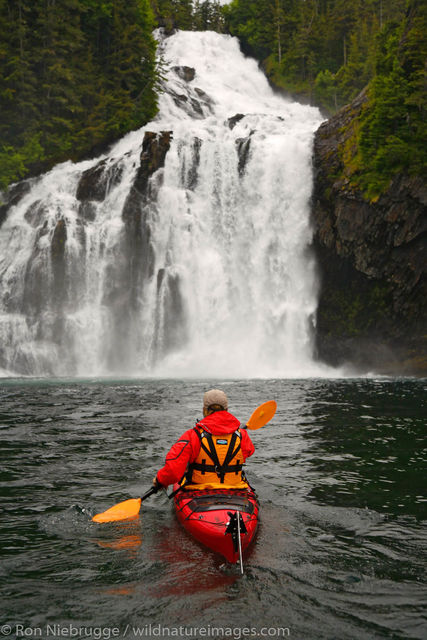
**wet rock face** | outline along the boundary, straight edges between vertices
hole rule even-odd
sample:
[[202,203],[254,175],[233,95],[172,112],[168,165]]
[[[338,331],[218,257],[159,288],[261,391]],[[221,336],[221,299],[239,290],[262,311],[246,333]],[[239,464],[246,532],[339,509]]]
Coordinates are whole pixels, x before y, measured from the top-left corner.
[[7,217],[9,210],[19,202],[30,190],[35,181],[34,179],[28,179],[15,184],[9,187],[7,191],[3,195],[4,200],[3,204],[0,199],[0,227],[4,221]]
[[167,131],[156,133],[147,131],[144,136],[140,158],[140,166],[137,172],[132,186],[127,197],[122,214],[124,220],[133,240],[138,237],[149,236],[149,229],[146,225],[146,219],[150,204],[155,198],[162,181],[162,175],[158,175],[158,181],[150,185],[150,178],[160,169],[164,167],[166,155],[170,147],[172,136],[172,131]]
[[180,78],[186,82],[191,82],[195,77],[195,69],[187,66],[176,66],[172,67],[172,69],[177,75]]
[[[199,173],[200,157],[202,145],[202,141],[199,137],[194,137],[192,142],[192,146],[191,163],[186,167],[182,169],[181,177],[182,185],[187,189],[194,190],[198,184],[199,178]],[[180,144],[179,149],[179,153],[182,146]]]
[[231,131],[234,127],[235,127],[238,122],[242,120],[245,116],[244,115],[239,113],[232,117],[228,118],[228,125]]
[[252,131],[251,134],[244,138],[239,138],[235,141],[239,158],[238,167],[239,176],[243,176],[249,158],[250,152],[251,135],[254,133]]
[[182,344],[188,338],[185,326],[185,311],[181,293],[180,282],[179,276],[167,273],[165,269],[160,269],[157,274],[158,304],[156,310],[156,324],[164,323],[163,331],[156,332],[156,336],[163,335],[164,339],[160,342],[157,337],[158,343],[154,346],[159,357],[171,352]]
[[362,93],[355,101],[321,126],[314,137],[314,164],[313,221],[315,229],[314,243],[321,272],[321,280],[317,324],[317,345],[319,356],[334,365],[350,362],[362,369],[402,373],[427,371],[425,340],[427,285],[426,271],[427,239],[427,188],[420,177],[396,176],[385,193],[375,202],[368,202],[361,192],[351,185],[339,154],[339,147],[351,136],[353,121],[359,115],[366,98]]
[[168,87],[167,92],[171,97],[176,105],[182,110],[193,118],[201,120],[213,112],[214,100],[200,88],[188,84],[195,78],[195,73],[194,69],[187,67],[173,67],[175,72],[186,84],[180,83],[178,87],[174,89]]
[[37,229],[41,220],[42,220],[47,208],[46,204],[39,200],[34,201],[27,209],[24,215],[25,220],[32,226]]
[[53,274],[54,278],[53,289],[53,294],[58,303],[62,303],[66,296],[66,258],[65,253],[67,237],[67,228],[65,220],[62,218],[57,221],[53,234],[50,247],[53,266]]
[[[127,337],[132,330],[135,315],[134,311],[139,308],[143,295],[144,288],[153,276],[155,259],[151,236],[150,217],[155,214],[158,191],[163,181],[162,169],[172,140],[172,131],[165,131],[158,133],[147,131],[144,136],[140,158],[140,164],[122,210],[124,226],[120,247],[117,252],[117,260],[109,264],[104,291],[104,304],[110,307],[113,313],[113,321],[117,338],[114,353],[119,355],[119,361],[128,352],[129,346]],[[113,368],[116,364],[114,358],[109,363]]]
[[64,254],[65,246],[67,238],[67,230],[65,220],[61,218],[57,223],[54,230],[52,238],[51,247],[51,251],[52,259],[56,263],[64,261]]
[[109,164],[107,160],[104,160],[93,167],[83,172],[77,188],[76,197],[80,202],[89,201],[95,201],[102,202],[111,188],[120,182],[122,173],[122,169],[117,163]]
[[166,154],[170,147],[172,136],[172,131],[166,131],[159,133],[161,134],[147,131],[144,136],[140,161],[140,166],[135,179],[133,187],[138,190],[141,194],[145,193],[147,188],[149,179],[156,171],[164,166]]
[[123,173],[123,167],[119,162],[109,163],[108,160],[104,160],[82,173],[77,187],[76,198],[80,203],[78,213],[83,223],[92,222],[96,216],[96,203],[103,202],[112,188],[119,184]]

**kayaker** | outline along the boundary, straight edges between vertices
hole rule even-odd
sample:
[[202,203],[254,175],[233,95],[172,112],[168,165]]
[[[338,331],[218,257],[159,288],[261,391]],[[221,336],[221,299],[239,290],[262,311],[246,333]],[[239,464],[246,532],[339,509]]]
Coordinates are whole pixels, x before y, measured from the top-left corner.
[[193,428],[186,431],[171,448],[167,455],[165,464],[158,472],[153,481],[154,487],[161,488],[179,482],[188,489],[211,489],[226,488],[243,489],[249,486],[242,471],[245,460],[254,453],[255,449],[246,429],[240,429],[240,422],[228,410],[228,398],[222,390],[212,389],[203,395],[203,419]]

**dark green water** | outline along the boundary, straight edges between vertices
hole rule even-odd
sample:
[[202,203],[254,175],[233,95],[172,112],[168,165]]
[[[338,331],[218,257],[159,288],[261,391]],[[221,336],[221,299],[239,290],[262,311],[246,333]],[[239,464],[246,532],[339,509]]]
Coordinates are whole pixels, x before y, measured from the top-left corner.
[[318,639],[427,638],[426,533],[427,514],[425,420],[426,380],[345,380],[214,381],[228,392],[232,410],[243,422],[261,401],[274,398],[280,406],[271,424],[252,434],[257,451],[246,467],[260,497],[262,522],[255,546],[246,560],[244,577],[190,539],[179,526],[166,495],[155,496],[143,504],[143,515],[138,522],[100,526],[90,522],[90,514],[146,491],[170,444],[200,416],[201,395],[212,384],[188,381],[80,381],[4,380],[0,381],[1,487],[1,625],[0,635],[11,637],[194,637],[287,637],[305,640]]

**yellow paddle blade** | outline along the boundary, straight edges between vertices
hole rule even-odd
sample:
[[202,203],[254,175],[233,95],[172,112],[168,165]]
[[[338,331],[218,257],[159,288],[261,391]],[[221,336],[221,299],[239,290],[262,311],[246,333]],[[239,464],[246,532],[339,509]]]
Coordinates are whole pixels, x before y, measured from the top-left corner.
[[137,517],[139,513],[141,504],[141,497],[136,499],[129,499],[115,505],[104,512],[95,515],[91,520],[98,523],[114,522],[113,521],[123,520]]
[[256,430],[260,428],[270,421],[274,415],[277,409],[277,405],[276,401],[272,400],[264,403],[257,408],[253,413],[249,419],[246,425],[248,429],[252,430]]

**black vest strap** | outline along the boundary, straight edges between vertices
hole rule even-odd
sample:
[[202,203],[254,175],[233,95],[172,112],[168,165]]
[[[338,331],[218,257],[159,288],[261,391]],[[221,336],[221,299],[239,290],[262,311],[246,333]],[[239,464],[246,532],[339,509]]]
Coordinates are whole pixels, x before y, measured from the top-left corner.
[[[201,463],[194,462],[190,464],[187,475],[187,482],[191,483],[193,470],[199,470],[202,475],[208,472],[213,472],[217,474],[221,483],[224,483],[226,473],[230,473],[234,472],[236,475],[243,469],[243,465],[239,460],[235,465],[230,465],[230,461],[237,455],[241,448],[241,435],[237,431],[233,432],[223,464],[220,464],[214,441],[212,436],[209,432],[196,430],[196,432],[200,440],[201,447],[209,457],[213,464],[207,464],[204,458]],[[204,445],[203,438],[206,439],[208,447]],[[236,446],[237,439],[238,441]]]
[[[241,438],[239,433],[234,432],[232,436],[226,456],[223,463],[223,467],[228,467],[231,460],[238,454],[241,449]],[[240,465],[240,470],[242,467],[238,460],[238,465],[231,465],[235,467]],[[236,440],[238,440],[237,446],[235,448]]]

